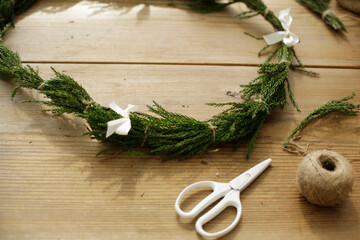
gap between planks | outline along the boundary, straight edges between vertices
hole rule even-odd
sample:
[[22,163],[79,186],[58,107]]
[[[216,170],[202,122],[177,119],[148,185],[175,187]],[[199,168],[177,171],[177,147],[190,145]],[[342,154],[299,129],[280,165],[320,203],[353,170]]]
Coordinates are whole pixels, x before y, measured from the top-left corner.
[[[189,66],[223,66],[246,67],[257,67],[261,64],[263,64],[264,63],[254,64],[246,64],[224,63],[190,63],[168,62],[119,62],[115,61],[113,62],[92,61],[88,62],[84,61],[22,61],[23,64],[87,64],[96,65],[94,64],[114,65],[118,64],[119,65],[166,65]],[[335,69],[360,69],[360,65],[358,66],[338,66],[330,65],[326,66],[316,65],[303,65],[307,68],[313,68],[328,69],[326,68]],[[297,64],[293,65],[296,67],[300,67],[301,66]]]

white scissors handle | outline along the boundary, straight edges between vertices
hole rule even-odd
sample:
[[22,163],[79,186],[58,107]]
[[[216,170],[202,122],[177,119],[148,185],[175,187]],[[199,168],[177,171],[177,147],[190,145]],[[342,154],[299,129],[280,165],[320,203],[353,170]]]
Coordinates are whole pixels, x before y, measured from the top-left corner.
[[[230,191],[231,189],[230,185],[227,183],[220,183],[212,181],[201,181],[190,185],[187,187],[181,192],[176,200],[175,205],[175,209],[178,214],[182,217],[187,218],[194,218],[206,208],[214,202],[222,197],[224,197],[226,193]],[[203,187],[207,187],[206,186],[213,188],[213,192],[205,198],[199,203],[191,210],[187,212],[182,211],[180,207],[180,203],[183,197],[191,190],[195,188]]]
[[[195,226],[198,233],[204,237],[209,239],[214,238],[218,238],[228,233],[234,229],[237,225],[240,220],[241,215],[242,211],[242,208],[240,200],[240,191],[236,191],[232,190],[232,191],[228,192],[225,196],[215,207],[210,210],[205,214],[198,219]],[[213,233],[206,232],[203,228],[203,225],[210,221],[211,220],[224,210],[226,208],[230,206],[232,206],[237,209],[237,213],[235,218],[231,224],[223,230]]]
[[[270,164],[272,160],[271,159],[267,159],[232,180],[228,183],[219,183],[212,181],[203,181],[192,184],[185,188],[179,195],[175,203],[175,211],[181,216],[187,218],[194,218],[210,205],[222,197],[224,198],[196,221],[196,229],[199,234],[206,238],[218,238],[228,233],[233,230],[240,220],[242,211],[242,208],[240,200],[240,192],[244,189],[262,173]],[[203,228],[204,225],[210,221],[229,206],[235,207],[237,211],[236,217],[230,225],[223,230],[213,233],[206,232]],[[191,210],[189,212],[185,212],[180,209],[180,203],[183,197],[191,190],[202,186],[209,186],[213,188],[213,192],[204,199]]]

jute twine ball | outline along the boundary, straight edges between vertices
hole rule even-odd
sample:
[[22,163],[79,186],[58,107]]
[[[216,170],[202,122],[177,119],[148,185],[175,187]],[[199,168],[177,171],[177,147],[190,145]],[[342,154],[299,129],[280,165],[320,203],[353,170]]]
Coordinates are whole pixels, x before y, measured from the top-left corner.
[[300,164],[297,175],[297,180],[299,191],[310,203],[321,206],[333,206],[342,202],[351,190],[353,185],[353,171],[350,162],[343,156],[336,152],[324,150],[318,151],[306,155]]

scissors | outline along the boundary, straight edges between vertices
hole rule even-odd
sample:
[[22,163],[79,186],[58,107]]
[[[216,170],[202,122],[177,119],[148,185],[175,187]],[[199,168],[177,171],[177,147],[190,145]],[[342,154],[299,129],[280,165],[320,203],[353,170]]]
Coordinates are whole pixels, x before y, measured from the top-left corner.
[[[272,160],[269,158],[258,164],[227,183],[220,183],[212,181],[201,181],[190,185],[181,192],[175,202],[175,210],[181,217],[188,218],[193,218],[195,217],[210,205],[219,199],[223,197],[221,201],[197,220],[195,226],[198,233],[205,238],[218,238],[232,231],[238,223],[240,219],[242,211],[242,208],[240,200],[240,192],[246,188],[251,183],[269,166]],[[229,206],[233,206],[237,209],[237,213],[235,219],[229,226],[222,230],[214,233],[207,232],[203,229],[203,225],[210,221]],[[191,190],[195,188],[203,187],[205,186],[210,186],[213,190],[213,192],[196,205],[193,209],[188,212],[185,212],[180,209],[180,203],[183,197]]]

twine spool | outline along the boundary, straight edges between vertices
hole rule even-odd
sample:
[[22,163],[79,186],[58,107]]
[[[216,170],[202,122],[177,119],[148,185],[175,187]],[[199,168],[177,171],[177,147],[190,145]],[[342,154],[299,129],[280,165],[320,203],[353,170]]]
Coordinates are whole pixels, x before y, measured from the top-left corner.
[[333,206],[342,202],[351,190],[353,185],[353,171],[350,162],[343,156],[336,152],[324,150],[322,151],[317,151],[306,155],[300,164],[297,175],[297,181],[300,193],[312,204],[323,206]]

